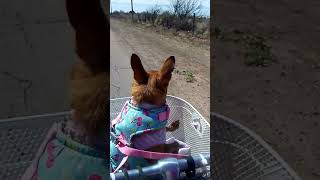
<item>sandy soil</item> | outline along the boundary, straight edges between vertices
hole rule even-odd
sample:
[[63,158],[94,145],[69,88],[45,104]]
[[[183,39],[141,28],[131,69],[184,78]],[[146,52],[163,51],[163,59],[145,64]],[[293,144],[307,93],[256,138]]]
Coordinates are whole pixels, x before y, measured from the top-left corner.
[[[141,25],[133,24],[115,19],[111,18],[111,28],[118,38],[121,38],[128,50],[129,48],[134,53],[139,55],[146,69],[149,70],[153,69],[158,70],[165,59],[172,55],[176,57],[176,70],[169,85],[168,94],[180,97],[188,101],[194,106],[209,120],[210,92],[210,78],[209,80],[210,72],[209,58],[210,51],[208,43],[191,43],[187,40],[179,37],[175,37],[168,33]],[[194,78],[194,82],[186,82],[186,75],[183,75],[182,71],[187,71],[193,74]]]
[[213,64],[214,72],[211,78],[213,85],[211,91],[214,101],[213,110],[237,121],[253,130],[267,141],[290,165],[303,179],[310,180],[320,179],[320,132],[320,58],[319,46],[320,36],[320,16],[317,12],[320,7],[320,2],[315,0],[306,2],[296,0],[290,1],[241,1],[227,0],[215,3],[215,12],[213,25],[227,31],[239,30],[245,32],[258,33],[267,38],[267,42],[272,48],[272,52],[278,61],[267,67],[249,67],[244,64],[243,47],[239,44],[216,39],[213,41],[214,45]]
[[0,10],[0,91],[0,119],[20,116],[24,116],[65,111],[69,109],[69,105],[67,97],[68,81],[68,76],[73,63],[77,58],[74,49],[74,33],[67,19],[65,8],[65,1],[33,1],[32,3],[25,1],[1,1]]

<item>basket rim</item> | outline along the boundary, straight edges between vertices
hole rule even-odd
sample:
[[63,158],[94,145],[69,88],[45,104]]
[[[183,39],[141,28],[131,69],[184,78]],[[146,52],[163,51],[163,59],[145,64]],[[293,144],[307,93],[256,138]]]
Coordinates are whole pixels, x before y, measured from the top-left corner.
[[252,137],[269,152],[288,172],[295,180],[301,180],[300,176],[296,173],[282,157],[260,136],[253,131],[241,124],[232,119],[215,112],[211,112],[210,115],[212,117],[217,117],[235,126],[244,131],[250,136]]
[[34,119],[49,117],[61,116],[65,116],[70,114],[70,111],[61,111],[63,112],[49,113],[39,114],[35,115],[23,116],[19,116],[10,118],[6,118],[0,119],[0,124],[2,123],[18,121]]
[[[204,118],[204,121],[209,128],[210,128],[210,124],[207,120],[207,119],[203,117],[203,116],[192,104],[185,100],[179,97],[171,95],[167,95],[167,97],[168,97],[179,100],[185,103],[190,106],[192,110],[194,110],[203,120]],[[129,96],[125,96],[127,97],[121,97],[110,99],[110,101],[122,100],[132,98]]]
[[[32,115],[24,116],[20,116],[9,118],[4,118],[0,119],[0,124],[2,123],[18,121],[22,120],[26,120],[42,118],[48,117],[61,116],[69,115],[70,113],[70,111],[61,111],[63,112],[47,113]],[[168,95],[166,96],[175,99],[177,99],[185,103],[191,107],[191,109],[195,111],[204,121],[209,128],[210,126],[210,124],[194,106],[185,100],[179,97],[171,95]],[[111,101],[127,99],[132,98],[128,96],[126,97],[121,97],[117,98],[109,99]]]

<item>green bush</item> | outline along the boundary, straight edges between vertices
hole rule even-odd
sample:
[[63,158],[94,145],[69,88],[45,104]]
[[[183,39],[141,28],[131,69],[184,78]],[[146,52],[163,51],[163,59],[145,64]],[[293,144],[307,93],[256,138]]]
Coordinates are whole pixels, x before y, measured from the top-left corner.
[[267,44],[267,39],[264,37],[260,35],[247,32],[247,33],[238,30],[234,30],[231,32],[227,32],[218,27],[214,27],[214,34],[215,38],[216,38],[223,41],[233,42],[237,44],[239,44],[243,47],[244,47],[245,52],[244,53],[245,61],[244,63],[248,66],[258,66],[263,67],[267,66],[276,61],[276,59],[274,55],[273,55],[271,51],[272,47]]

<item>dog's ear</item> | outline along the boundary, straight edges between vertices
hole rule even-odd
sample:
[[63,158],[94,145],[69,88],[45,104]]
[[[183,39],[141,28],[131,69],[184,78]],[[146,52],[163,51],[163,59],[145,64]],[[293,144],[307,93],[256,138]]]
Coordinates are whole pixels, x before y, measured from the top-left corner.
[[142,84],[147,84],[148,80],[148,75],[143,66],[140,59],[136,54],[132,54],[131,59],[131,66],[134,73],[134,78],[137,83]]
[[168,83],[170,81],[172,74],[173,71],[175,67],[175,58],[174,56],[170,56],[170,57],[166,59],[166,60],[163,64],[160,70],[160,81],[166,83]]
[[[69,21],[73,28],[77,31],[86,29],[97,28],[97,26],[101,27],[104,26],[106,27],[108,22],[106,16],[102,7],[102,4],[100,0],[66,0],[66,8]],[[89,26],[87,25],[91,25],[91,27]]]
[[110,69],[108,67],[109,63],[107,61],[108,57],[109,45],[109,22],[103,10],[102,5],[100,0],[66,0],[66,8],[69,21],[75,31],[76,47],[76,51],[81,60],[94,72],[105,72]]

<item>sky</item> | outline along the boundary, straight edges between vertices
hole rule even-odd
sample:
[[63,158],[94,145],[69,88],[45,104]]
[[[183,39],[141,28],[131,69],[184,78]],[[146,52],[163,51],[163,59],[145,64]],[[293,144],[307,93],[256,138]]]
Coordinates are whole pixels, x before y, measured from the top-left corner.
[[[168,10],[170,4],[170,0],[133,0],[133,7],[135,12],[139,12],[144,11],[155,5],[159,5],[163,10]],[[121,10],[126,12],[131,10],[131,0],[111,0],[111,7],[112,11],[119,11]],[[210,14],[210,0],[200,0],[202,5],[202,15],[207,16],[211,15]]]

